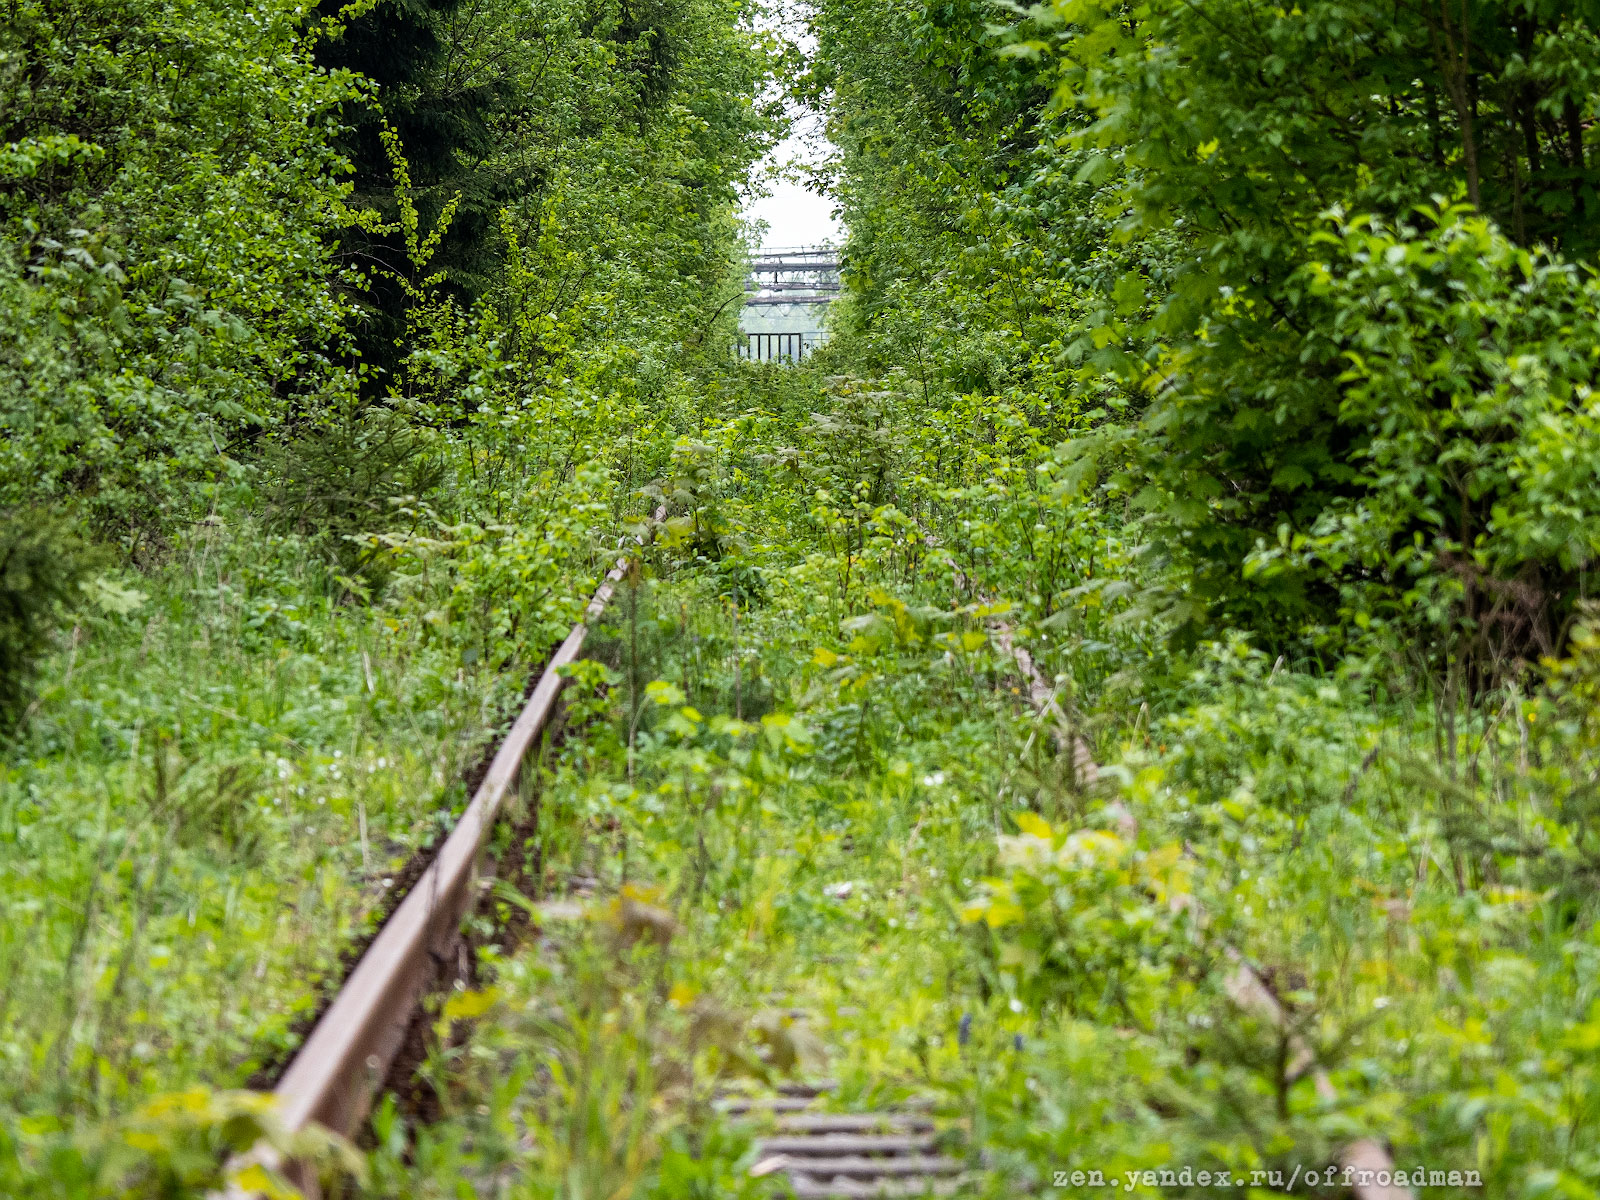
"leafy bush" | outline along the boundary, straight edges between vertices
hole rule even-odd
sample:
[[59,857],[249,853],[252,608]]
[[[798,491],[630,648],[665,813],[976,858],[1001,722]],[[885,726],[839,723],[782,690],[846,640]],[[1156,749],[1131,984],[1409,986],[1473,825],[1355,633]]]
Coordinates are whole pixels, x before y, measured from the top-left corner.
[[1375,217],[1333,218],[1311,238],[1309,259],[1283,288],[1293,325],[1269,334],[1249,354],[1238,336],[1245,325],[1264,332],[1277,323],[1260,302],[1241,296],[1169,364],[1174,377],[1145,417],[1161,429],[1159,457],[1142,451],[1122,486],[1148,498],[1160,543],[1187,561],[1193,593],[1211,605],[1211,619],[1285,631],[1334,617],[1346,624],[1394,623],[1444,639],[1458,622],[1466,637],[1444,641],[1442,649],[1484,666],[1556,652],[1582,578],[1600,549],[1600,409],[1590,385],[1600,350],[1600,290],[1573,264],[1515,247],[1487,221],[1461,209],[1422,213],[1422,226],[1391,225]]
[[1175,966],[1192,954],[1189,865],[1177,843],[1146,852],[1112,832],[1092,829],[1059,833],[1035,814],[1023,813],[1018,818],[1021,834],[999,840],[999,865],[1005,873],[985,881],[978,895],[962,910],[963,919],[998,931],[996,973],[1002,994],[1019,998],[1031,1007],[1060,1006],[1072,1016],[1128,1021],[1147,1028],[1160,999],[1176,985]]
[[446,521],[425,506],[400,511],[414,521],[414,531],[372,535],[364,540],[377,559],[397,572],[393,587],[398,594],[429,594],[442,587],[441,604],[428,612],[418,633],[423,641],[441,638],[458,648],[465,664],[485,662],[501,667],[516,661],[537,662],[582,613],[600,568],[593,535],[597,521],[610,507],[600,498],[608,481],[607,472],[593,464],[580,464],[569,480],[548,473],[537,480],[543,495],[532,491],[513,522]]
[[305,23],[303,5],[278,0],[251,9],[211,2],[179,12],[162,0],[73,0],[65,5],[23,4],[0,28],[0,248],[0,505],[83,496],[90,517],[134,543],[160,535],[192,501],[192,491],[234,476],[242,442],[280,420],[294,397],[316,391],[331,370],[325,354],[339,337],[346,307],[335,290],[327,234],[342,221],[342,161],[327,142],[325,126],[333,106],[354,94],[352,77],[315,70],[307,48],[321,27]]
[[392,527],[398,502],[421,500],[445,478],[445,462],[439,441],[394,408],[374,406],[365,408],[345,407],[329,419],[313,422],[265,453],[269,521],[274,528],[316,541],[335,564],[348,572],[371,566],[359,536]]
[[1174,631],[1187,639],[1236,623],[1278,639],[1339,639],[1350,622],[1398,621],[1438,665],[1465,658],[1476,675],[1555,647],[1588,562],[1596,492],[1582,465],[1590,459],[1592,301],[1575,265],[1595,255],[1596,157],[1588,124],[1600,47],[1592,16],[1512,3],[1460,13],[1331,2],[1262,13],[1247,4],[1195,7],[1151,0],[1130,25],[1121,9],[1087,0],[1058,0],[1037,16],[1057,26],[1014,48],[1027,55],[1053,45],[1058,102],[1078,116],[1073,145],[1096,152],[1083,174],[1109,182],[1097,205],[1155,253],[1111,290],[1136,301],[1095,323],[1094,342],[1124,351],[1103,364],[1149,396],[1141,419],[1103,439],[1119,467],[1117,490],[1151,513],[1151,535],[1203,612]]
[[810,81],[828,97],[839,157],[830,173],[852,232],[844,256],[851,289],[831,354],[899,374],[954,425],[956,408],[937,398],[964,395],[976,420],[946,440],[952,453],[1005,460],[1002,406],[1022,415],[1042,446],[1064,441],[1072,471],[1101,466],[1103,510],[1144,518],[1126,534],[1148,546],[1136,586],[1179,650],[1242,626],[1294,655],[1333,651],[1378,626],[1441,677],[1464,672],[1473,688],[1559,647],[1595,556],[1588,531],[1600,521],[1590,472],[1592,301],[1582,271],[1597,249],[1589,214],[1600,200],[1592,109],[1600,40],[1592,15],[1507,3],[1460,14],[1332,2],[1263,13],[1242,2],[1206,8],[1165,0],[1125,6],[1066,0],[979,16],[974,6],[819,4],[819,49]]

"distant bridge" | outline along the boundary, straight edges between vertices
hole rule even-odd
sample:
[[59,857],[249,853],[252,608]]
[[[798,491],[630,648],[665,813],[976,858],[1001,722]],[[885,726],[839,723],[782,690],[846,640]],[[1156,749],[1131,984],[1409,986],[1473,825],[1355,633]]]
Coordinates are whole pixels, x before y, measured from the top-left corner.
[[740,334],[740,340],[736,347],[737,358],[762,362],[799,362],[807,358],[822,340],[819,334],[798,332],[745,332]]
[[[738,357],[752,361],[796,363],[805,359],[822,340],[820,312],[842,292],[839,250],[829,246],[811,247],[764,247],[751,260],[745,299],[746,309],[787,309],[790,316],[751,317],[750,323],[758,326],[758,330],[741,332],[737,350]],[[803,327],[798,331],[790,323],[791,319]],[[773,329],[779,320],[786,326]],[[796,306],[801,314],[795,318]]]

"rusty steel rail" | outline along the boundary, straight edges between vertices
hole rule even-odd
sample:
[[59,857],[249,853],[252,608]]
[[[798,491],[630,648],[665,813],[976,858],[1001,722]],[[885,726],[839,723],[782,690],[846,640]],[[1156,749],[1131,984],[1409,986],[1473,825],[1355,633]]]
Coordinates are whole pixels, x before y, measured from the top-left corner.
[[[545,667],[532,694],[497,751],[476,793],[434,858],[378,932],[290,1062],[273,1092],[283,1132],[292,1135],[315,1123],[346,1137],[357,1131],[402,1046],[417,1006],[443,967],[479,889],[475,886],[485,845],[528,752],[548,724],[566,679],[559,672],[579,657],[591,625],[601,616],[630,565],[630,556],[624,555],[602,581],[582,616]],[[272,1148],[262,1143],[233,1164],[234,1168],[256,1164],[287,1174],[310,1198],[319,1194],[314,1173],[287,1162]],[[250,1193],[233,1187],[229,1200],[241,1200]]]

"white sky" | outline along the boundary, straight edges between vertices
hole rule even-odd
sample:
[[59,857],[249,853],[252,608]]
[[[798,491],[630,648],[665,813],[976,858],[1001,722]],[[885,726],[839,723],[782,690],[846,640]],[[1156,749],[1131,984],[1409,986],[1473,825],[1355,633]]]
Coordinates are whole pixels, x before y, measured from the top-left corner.
[[[792,176],[796,167],[818,163],[825,153],[825,143],[819,146],[820,135],[806,131],[793,134],[777,146],[755,170],[753,182],[769,193],[753,202],[744,213],[746,219],[764,221],[769,226],[760,244],[775,247],[813,245],[828,241],[836,244],[842,240],[842,228],[833,215],[834,201],[806,189],[796,178],[770,177],[778,173]],[[796,124],[815,123],[815,118],[808,114]]]
[[[823,134],[821,118],[813,112],[790,108],[794,123],[791,135],[758,164],[752,173],[752,187],[769,194],[753,201],[744,212],[745,219],[765,221],[768,227],[761,244],[772,247],[789,247],[842,241],[842,229],[832,214],[833,200],[808,191],[797,179],[780,177],[794,174],[796,168],[824,162],[830,148]],[[774,0],[762,24],[792,37],[804,18],[800,11],[804,0]],[[809,51],[811,39],[803,34],[797,40]]]

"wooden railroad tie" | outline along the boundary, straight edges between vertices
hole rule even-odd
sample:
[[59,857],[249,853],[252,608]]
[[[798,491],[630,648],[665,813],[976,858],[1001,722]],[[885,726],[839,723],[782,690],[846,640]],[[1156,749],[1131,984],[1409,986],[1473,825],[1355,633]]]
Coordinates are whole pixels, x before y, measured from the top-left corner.
[[820,1112],[812,1107],[834,1085],[827,1081],[814,1084],[782,1084],[776,1096],[724,1098],[717,1106],[728,1115],[771,1119],[772,1130],[756,1142],[757,1161],[750,1172],[753,1176],[783,1175],[786,1194],[794,1200],[842,1200],[953,1195],[971,1181],[967,1161],[941,1152],[941,1137],[932,1119],[924,1113],[899,1109],[858,1112]]

